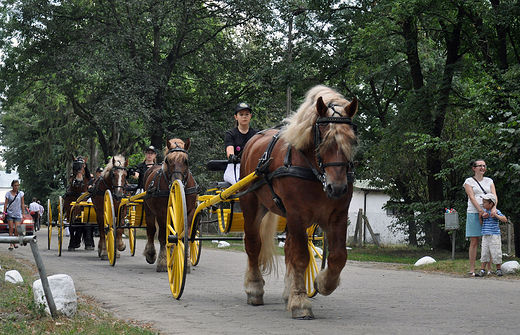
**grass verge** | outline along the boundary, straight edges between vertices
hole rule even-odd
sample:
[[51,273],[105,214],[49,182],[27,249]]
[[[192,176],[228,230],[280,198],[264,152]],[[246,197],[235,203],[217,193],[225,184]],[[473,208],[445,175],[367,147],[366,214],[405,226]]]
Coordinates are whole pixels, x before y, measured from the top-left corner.
[[[32,283],[39,278],[37,270],[34,265],[0,254],[0,262],[1,266],[0,275],[0,334],[103,334],[110,335],[115,334],[142,335],[159,334],[149,325],[136,323],[132,321],[115,318],[107,311],[100,308],[88,297],[78,296],[78,307],[77,314],[71,318],[63,316],[53,318],[44,311],[42,307],[35,304],[33,298]],[[13,284],[5,281],[5,273],[10,270],[18,270],[24,279],[22,284]]]

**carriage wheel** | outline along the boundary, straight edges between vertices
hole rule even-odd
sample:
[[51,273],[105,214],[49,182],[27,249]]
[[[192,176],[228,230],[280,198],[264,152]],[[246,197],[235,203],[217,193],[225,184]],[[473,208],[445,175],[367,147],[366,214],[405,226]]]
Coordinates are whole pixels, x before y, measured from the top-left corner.
[[[310,257],[309,263],[305,273],[305,280],[307,292],[308,297],[314,297],[318,293],[314,286],[314,282],[318,273],[319,273],[320,269],[317,264],[315,256],[317,255],[322,261],[321,269],[324,269],[325,265],[326,253],[326,242],[324,237],[315,236],[318,225],[315,224],[306,230],[309,237],[308,242],[309,255]],[[314,244],[315,241],[323,241],[323,250],[322,255]]]
[[52,214],[51,205],[51,201],[52,200],[48,199],[47,206],[48,225],[48,250],[50,250],[51,245],[52,227]]
[[129,230],[129,242],[131,254],[131,256],[134,256],[135,254],[136,239],[136,235],[135,228],[130,227]]
[[305,272],[305,281],[307,292],[308,297],[313,297],[317,294],[317,290],[315,289],[314,284],[316,277],[320,270],[319,270],[314,253],[315,247],[311,240],[308,243],[309,254],[310,258],[308,266]]
[[59,197],[58,212],[58,254],[60,257],[62,252],[63,236],[64,225],[63,204],[63,200],[61,196]]
[[190,256],[191,266],[197,266],[200,260],[201,249],[202,245],[200,240],[197,239],[201,236],[199,228],[201,217],[201,212],[199,212],[196,217],[191,227],[192,231],[191,238],[189,243],[190,249]]
[[186,279],[188,250],[186,246],[188,242],[188,238],[187,234],[188,228],[187,215],[184,188],[180,180],[176,180],[172,185],[169,197],[167,212],[167,222],[166,226],[167,232],[167,245],[166,243],[168,277],[171,291],[174,298],[179,300],[182,295]]
[[111,191],[106,189],[104,197],[104,224],[105,240],[108,258],[110,265],[114,266],[116,261],[116,253],[115,230],[114,226],[115,218],[115,214],[112,196]]

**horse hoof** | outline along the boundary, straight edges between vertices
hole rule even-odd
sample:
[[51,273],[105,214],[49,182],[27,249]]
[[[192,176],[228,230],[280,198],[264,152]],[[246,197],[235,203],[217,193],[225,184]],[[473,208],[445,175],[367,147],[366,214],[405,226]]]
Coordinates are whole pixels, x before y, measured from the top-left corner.
[[167,271],[167,267],[165,266],[157,266],[156,271],[157,272],[165,272]]
[[94,247],[92,246],[85,246],[85,250],[90,251],[94,250]]
[[304,320],[313,320],[314,318],[314,314],[313,316],[312,310],[308,309],[304,309],[296,308],[292,310],[292,317],[293,319]]
[[101,260],[108,260],[108,256],[109,255],[105,254],[100,256]]
[[264,305],[263,296],[255,296],[248,294],[247,295],[247,304],[254,306],[257,306]]
[[121,251],[121,252],[125,250],[126,248],[126,244],[122,243],[121,245],[117,245],[117,250]]

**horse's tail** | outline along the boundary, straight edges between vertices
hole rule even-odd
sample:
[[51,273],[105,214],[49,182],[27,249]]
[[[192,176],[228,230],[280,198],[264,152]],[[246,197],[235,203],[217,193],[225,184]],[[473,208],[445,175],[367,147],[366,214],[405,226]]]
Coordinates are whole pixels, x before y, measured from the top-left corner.
[[263,218],[261,224],[260,232],[261,236],[261,249],[259,257],[259,262],[262,273],[267,275],[272,273],[273,271],[276,276],[278,273],[278,265],[276,256],[277,252],[274,239],[278,225],[279,216],[269,211]]

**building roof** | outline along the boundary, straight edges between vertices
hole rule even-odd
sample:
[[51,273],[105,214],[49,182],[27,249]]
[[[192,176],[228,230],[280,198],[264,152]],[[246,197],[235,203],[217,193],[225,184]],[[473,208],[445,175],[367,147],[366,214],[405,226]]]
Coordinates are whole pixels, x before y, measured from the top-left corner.
[[384,190],[383,188],[375,187],[370,185],[370,180],[355,180],[354,184],[354,188],[360,189],[364,191],[380,191],[380,192]]

